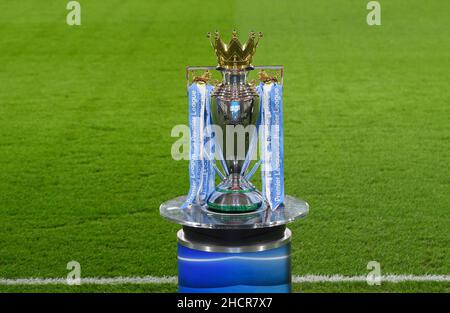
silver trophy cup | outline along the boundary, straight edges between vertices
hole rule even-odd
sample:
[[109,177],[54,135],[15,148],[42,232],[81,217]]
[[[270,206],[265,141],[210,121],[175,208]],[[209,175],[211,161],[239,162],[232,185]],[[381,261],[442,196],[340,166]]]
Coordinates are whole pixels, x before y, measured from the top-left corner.
[[223,80],[214,90],[211,101],[211,113],[213,123],[221,128],[223,136],[220,147],[226,164],[228,175],[216,188],[207,201],[208,208],[215,211],[235,213],[253,211],[259,209],[263,204],[263,199],[260,192],[256,190],[255,186],[244,177],[248,167],[243,168],[245,158],[248,157],[251,140],[256,140],[252,133],[256,131],[256,124],[258,119],[260,108],[259,96],[255,88],[247,82],[247,75],[250,69],[226,69],[221,69]]

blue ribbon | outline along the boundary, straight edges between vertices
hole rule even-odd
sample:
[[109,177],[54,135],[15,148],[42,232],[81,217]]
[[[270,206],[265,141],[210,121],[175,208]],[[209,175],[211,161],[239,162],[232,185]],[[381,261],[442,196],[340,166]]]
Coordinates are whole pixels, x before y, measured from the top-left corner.
[[[262,178],[262,195],[273,211],[284,203],[284,163],[282,105],[282,86],[276,83],[268,84],[261,83],[257,88],[260,98],[260,114],[257,124],[259,139],[261,158],[245,177],[249,178],[255,172],[259,164],[262,164],[261,172]],[[188,88],[189,100],[190,153],[189,173],[190,177],[190,189],[183,207],[195,204],[203,204],[214,190],[215,186],[214,149],[215,151],[214,139],[211,132],[211,126],[210,97],[213,87],[209,85],[202,85],[194,83]],[[250,160],[246,159],[244,168],[248,168]]]
[[190,189],[186,200],[182,207],[186,207],[193,204],[203,204],[215,188],[214,158],[214,142],[211,136],[210,128],[211,122],[210,101],[210,97],[213,87],[209,85],[202,85],[194,83],[188,88],[189,102],[189,117],[190,139],[190,160],[189,165]]
[[260,127],[262,128],[260,132],[260,141],[262,164],[261,172],[262,178],[262,194],[268,203],[272,210],[277,209],[284,201],[284,159],[283,136],[282,105],[282,86],[277,83],[266,84],[262,83],[257,88],[260,95],[261,101],[262,119]]

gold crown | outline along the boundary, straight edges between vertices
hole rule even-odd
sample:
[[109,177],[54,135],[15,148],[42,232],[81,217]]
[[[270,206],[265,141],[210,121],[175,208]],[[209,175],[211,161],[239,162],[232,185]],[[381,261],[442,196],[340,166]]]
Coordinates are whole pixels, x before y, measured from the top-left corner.
[[256,51],[259,41],[262,36],[262,33],[257,34],[254,32],[250,32],[249,37],[246,43],[242,45],[238,39],[236,30],[232,32],[232,37],[229,44],[225,44],[222,40],[218,31],[216,31],[213,39],[210,33],[207,34],[215,51],[218,62],[218,67],[229,69],[233,68],[240,69],[251,67],[252,58]]

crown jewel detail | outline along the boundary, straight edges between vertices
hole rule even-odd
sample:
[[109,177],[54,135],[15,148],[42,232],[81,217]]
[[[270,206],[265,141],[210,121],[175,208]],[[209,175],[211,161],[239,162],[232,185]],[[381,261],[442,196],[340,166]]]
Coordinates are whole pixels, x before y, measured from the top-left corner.
[[208,33],[211,43],[217,57],[219,67],[228,69],[235,68],[239,69],[251,67],[251,63],[260,39],[262,36],[262,32],[257,35],[254,31],[250,32],[249,37],[246,43],[241,44],[237,36],[235,29],[232,33],[232,37],[229,43],[225,44],[222,40],[218,31],[215,32],[213,37]]

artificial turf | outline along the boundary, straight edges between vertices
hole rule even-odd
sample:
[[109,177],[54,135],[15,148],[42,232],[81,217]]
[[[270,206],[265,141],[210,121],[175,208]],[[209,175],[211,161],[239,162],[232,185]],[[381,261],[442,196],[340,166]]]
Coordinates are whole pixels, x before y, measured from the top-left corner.
[[[187,100],[184,77],[185,65],[215,65],[215,58],[205,34],[218,28],[226,38],[234,27],[244,38],[251,29],[265,33],[254,59],[254,65],[281,64],[285,65],[284,98],[285,161],[285,186],[287,193],[307,200],[312,207],[308,218],[290,226],[294,233],[292,272],[297,275],[314,274],[365,275],[367,263],[372,260],[380,261],[382,274],[450,274],[450,182],[450,71],[450,3],[446,1],[382,1],[382,26],[367,26],[367,1],[193,1],[81,1],[81,26],[67,26],[65,1],[0,1],[0,278],[65,277],[67,261],[76,260],[82,265],[82,276],[153,276],[176,275],[176,231],[179,227],[163,220],[157,211],[161,202],[186,193],[189,187],[187,161],[175,161],[171,159],[172,126],[187,123]],[[295,285],[295,291],[449,291],[449,283],[405,283],[370,286],[358,283],[308,284]],[[0,291],[175,291],[176,285],[136,286],[0,286]]]

